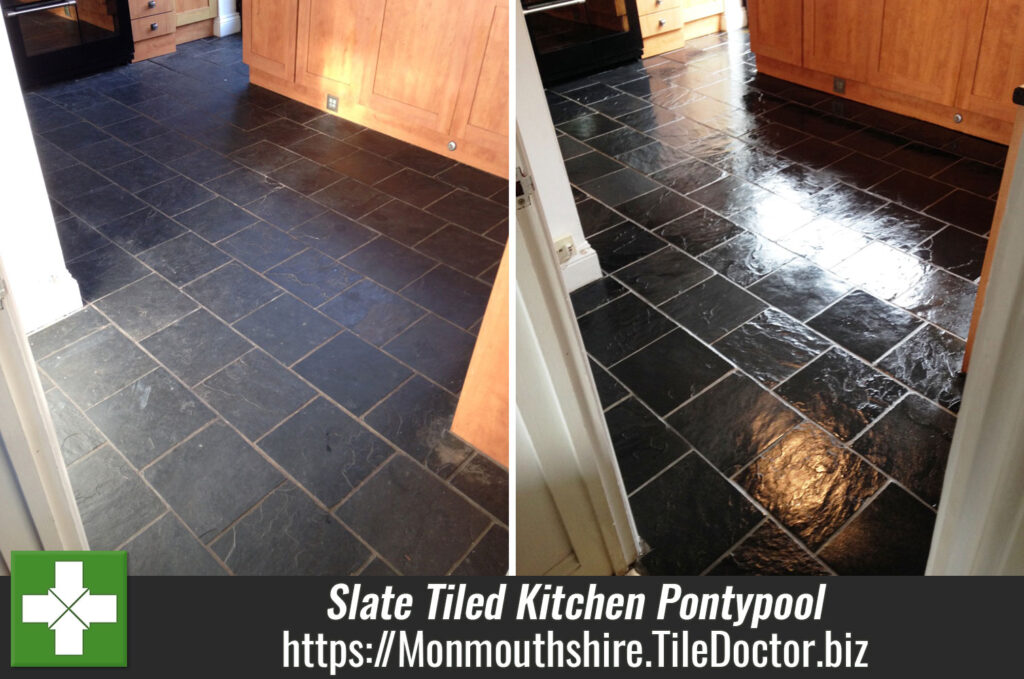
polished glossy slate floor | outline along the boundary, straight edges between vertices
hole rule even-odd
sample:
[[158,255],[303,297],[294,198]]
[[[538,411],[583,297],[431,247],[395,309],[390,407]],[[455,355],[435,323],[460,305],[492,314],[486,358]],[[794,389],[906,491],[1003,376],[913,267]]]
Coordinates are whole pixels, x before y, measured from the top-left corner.
[[548,99],[585,232],[607,276],[572,295],[639,530],[649,548],[641,567],[651,574],[816,573],[923,573],[963,381],[959,368],[1007,148],[757,74],[746,33],[697,39],[681,50],[551,88]]
[[507,182],[249,85],[238,36],[182,44],[175,54],[28,93],[26,100],[65,258],[88,303],[83,310],[30,337],[90,543],[94,549],[126,549],[132,573],[335,574],[502,574],[507,568],[507,471],[447,433],[507,232]]

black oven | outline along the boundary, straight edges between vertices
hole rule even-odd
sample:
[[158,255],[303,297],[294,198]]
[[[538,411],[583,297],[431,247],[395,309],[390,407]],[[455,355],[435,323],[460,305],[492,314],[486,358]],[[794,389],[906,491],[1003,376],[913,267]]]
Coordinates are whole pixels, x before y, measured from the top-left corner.
[[635,0],[521,0],[524,13],[543,83],[549,85],[606,69],[616,64],[641,58],[643,43]]
[[134,52],[128,0],[2,0],[0,4],[22,86],[27,87],[78,76],[131,61]]

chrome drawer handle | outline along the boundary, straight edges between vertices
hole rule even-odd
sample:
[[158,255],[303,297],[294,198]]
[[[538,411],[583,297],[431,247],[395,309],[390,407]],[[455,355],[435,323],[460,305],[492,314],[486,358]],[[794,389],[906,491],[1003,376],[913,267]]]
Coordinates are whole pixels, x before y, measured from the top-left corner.
[[150,28],[152,31],[158,30],[159,26],[159,24],[155,22],[151,23]]
[[148,8],[152,9],[156,7],[156,0],[149,0],[148,4]]
[[661,26],[665,26],[667,22],[666,20],[662,18],[663,19],[659,19],[658,25]]

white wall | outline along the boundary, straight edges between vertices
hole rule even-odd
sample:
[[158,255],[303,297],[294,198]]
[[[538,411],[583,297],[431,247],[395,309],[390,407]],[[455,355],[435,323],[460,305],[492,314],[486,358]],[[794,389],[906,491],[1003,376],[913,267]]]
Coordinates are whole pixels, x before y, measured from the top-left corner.
[[78,286],[66,269],[21,92],[6,31],[0,30],[0,117],[0,222],[0,254],[7,266],[7,286],[11,293],[18,296],[22,310],[21,322],[29,332],[47,325],[81,307],[82,303]]
[[235,0],[218,0],[218,15],[214,22],[214,34],[221,37],[236,33],[241,31],[241,22],[240,15],[236,10],[236,4]]

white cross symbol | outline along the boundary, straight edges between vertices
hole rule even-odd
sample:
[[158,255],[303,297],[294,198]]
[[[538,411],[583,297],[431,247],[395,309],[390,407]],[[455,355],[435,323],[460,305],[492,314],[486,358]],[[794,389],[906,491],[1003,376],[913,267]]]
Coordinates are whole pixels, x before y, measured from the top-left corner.
[[43,623],[55,631],[55,655],[82,655],[82,638],[84,630],[94,623],[113,623],[117,621],[117,595],[93,595],[83,585],[83,562],[55,562],[55,586],[43,595],[23,595],[22,600],[22,622],[27,623]]

